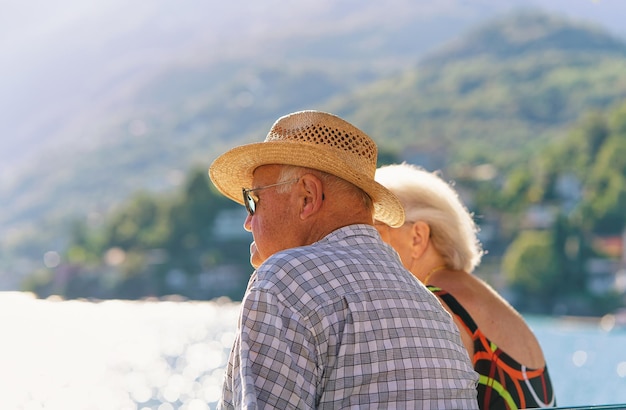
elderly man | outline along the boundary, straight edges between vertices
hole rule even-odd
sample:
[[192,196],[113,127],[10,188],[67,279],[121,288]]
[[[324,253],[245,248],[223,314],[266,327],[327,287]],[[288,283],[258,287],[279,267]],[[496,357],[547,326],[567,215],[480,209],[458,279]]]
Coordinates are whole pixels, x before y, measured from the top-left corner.
[[248,214],[243,227],[252,233],[251,262],[255,269],[242,302],[237,334],[227,366],[220,408],[266,408],[289,409],[337,408],[392,408],[477,409],[476,388],[477,378],[453,321],[434,296],[405,269],[396,252],[382,241],[373,224],[374,218],[396,228],[404,224],[404,211],[398,199],[375,180],[377,145],[363,132],[337,116],[317,111],[302,111],[282,117],[272,127],[264,142],[239,146],[218,157],[208,170],[213,183],[227,197],[246,206]]

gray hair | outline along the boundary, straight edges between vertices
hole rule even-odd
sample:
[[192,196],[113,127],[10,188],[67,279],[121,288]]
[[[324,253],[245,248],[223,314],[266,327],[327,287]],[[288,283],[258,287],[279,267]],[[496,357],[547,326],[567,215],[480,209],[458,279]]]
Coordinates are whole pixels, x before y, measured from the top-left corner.
[[374,179],[393,192],[400,200],[405,210],[407,222],[423,221],[429,225],[431,233],[431,240],[436,250],[441,254],[449,268],[465,270],[470,273],[479,265],[483,254],[482,246],[477,237],[478,228],[474,221],[473,216],[462,203],[456,191],[436,173],[432,173],[413,165],[404,163],[380,167],[377,171]]
[[[364,191],[350,182],[331,174],[317,170],[303,167],[288,165],[284,165],[281,169],[278,180],[278,182],[284,182],[298,178],[305,174],[310,173],[320,178],[325,186],[330,190],[337,192],[349,192],[353,195],[357,196],[362,202],[365,207],[373,212],[374,209],[373,202],[369,195]],[[276,188],[279,193],[285,193],[289,188],[283,185]]]

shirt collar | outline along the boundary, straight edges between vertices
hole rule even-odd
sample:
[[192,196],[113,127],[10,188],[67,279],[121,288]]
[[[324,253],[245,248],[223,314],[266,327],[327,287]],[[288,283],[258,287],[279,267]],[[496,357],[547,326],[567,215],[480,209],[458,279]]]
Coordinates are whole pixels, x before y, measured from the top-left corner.
[[329,242],[340,241],[344,240],[348,238],[357,236],[365,238],[369,238],[376,241],[380,241],[380,236],[379,238],[378,232],[374,226],[366,224],[355,224],[342,227],[332,232],[325,237],[316,243],[324,243]]

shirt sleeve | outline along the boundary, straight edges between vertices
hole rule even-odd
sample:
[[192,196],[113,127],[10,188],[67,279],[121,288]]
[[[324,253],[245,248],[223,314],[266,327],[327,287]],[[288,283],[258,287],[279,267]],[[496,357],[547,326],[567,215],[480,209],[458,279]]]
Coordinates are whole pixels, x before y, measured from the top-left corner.
[[233,369],[234,385],[234,395],[241,398],[243,408],[259,408],[306,409],[315,407],[318,377],[316,351],[311,332],[306,320],[290,308],[281,303],[276,296],[264,290],[253,290],[247,294],[242,304],[242,312],[238,337],[240,342],[233,354],[239,356],[239,369]]

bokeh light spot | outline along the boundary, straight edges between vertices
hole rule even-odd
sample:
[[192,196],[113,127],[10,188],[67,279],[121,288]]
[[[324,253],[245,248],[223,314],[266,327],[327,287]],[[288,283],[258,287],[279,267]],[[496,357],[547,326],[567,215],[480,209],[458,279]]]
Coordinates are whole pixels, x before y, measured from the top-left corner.
[[57,267],[60,263],[61,259],[59,254],[55,251],[49,251],[44,254],[43,258],[44,264],[47,268],[53,268]]
[[105,263],[111,266],[117,266],[121,264],[125,261],[126,257],[125,251],[117,247],[113,247],[108,250],[105,255]]
[[586,362],[588,357],[587,352],[580,350],[578,350],[573,354],[572,359],[574,365],[578,367],[582,367]]

